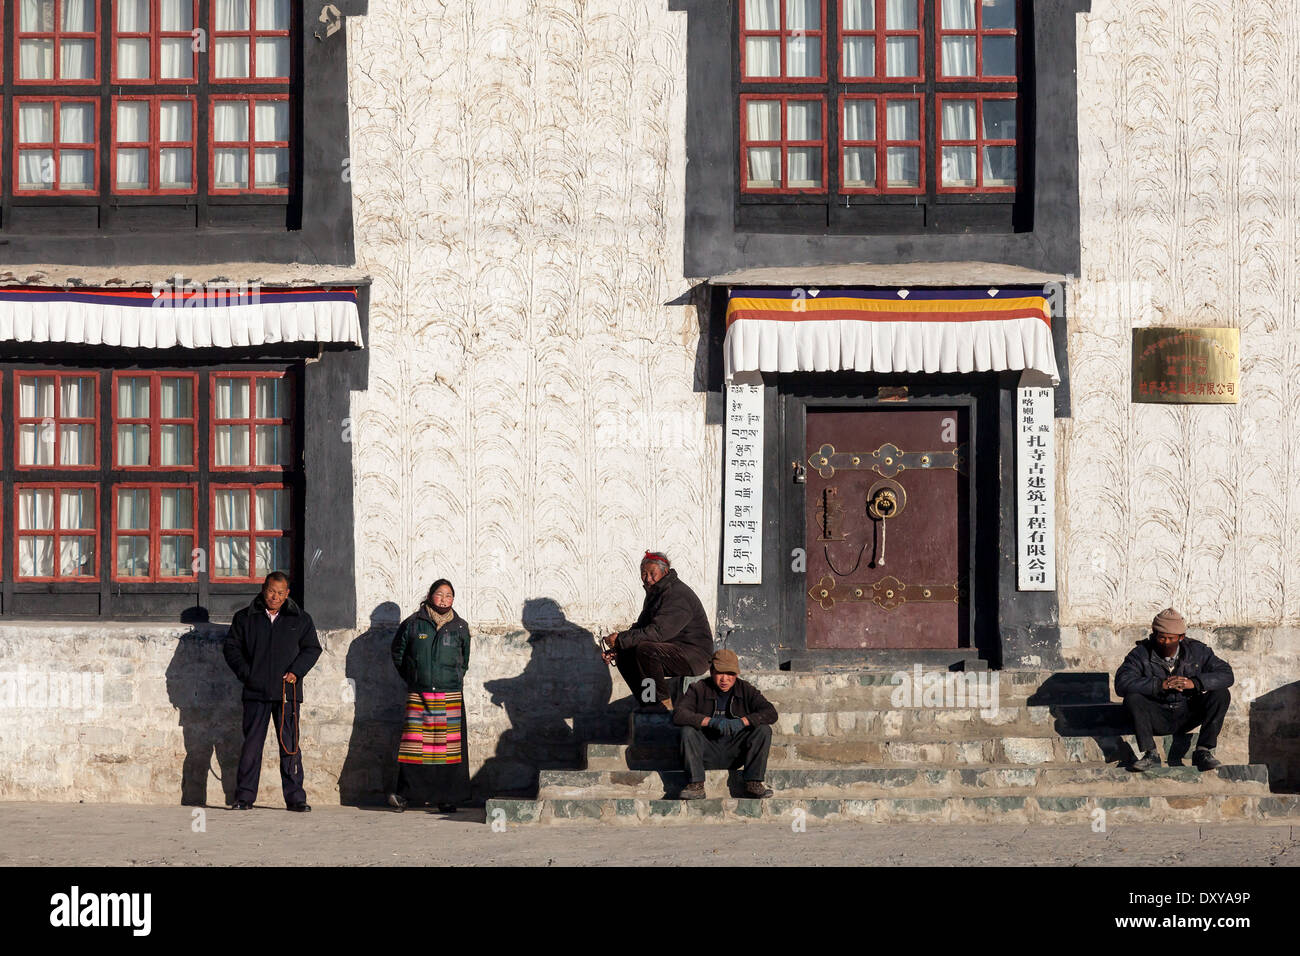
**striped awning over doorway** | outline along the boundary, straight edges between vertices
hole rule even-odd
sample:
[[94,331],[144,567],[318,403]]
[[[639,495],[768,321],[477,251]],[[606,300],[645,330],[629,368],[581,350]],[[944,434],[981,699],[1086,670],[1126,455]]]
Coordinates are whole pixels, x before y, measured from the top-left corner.
[[729,291],[724,357],[726,380],[741,372],[832,372],[837,371],[955,373],[1035,369],[1059,383],[1051,330],[1051,308],[1041,286],[1035,289],[1013,288],[958,289],[734,288]]

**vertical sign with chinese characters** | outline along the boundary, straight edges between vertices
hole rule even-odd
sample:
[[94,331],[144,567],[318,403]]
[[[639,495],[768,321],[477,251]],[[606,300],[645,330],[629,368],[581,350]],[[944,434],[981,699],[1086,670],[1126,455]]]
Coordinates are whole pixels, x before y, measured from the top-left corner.
[[1026,591],[1055,591],[1054,542],[1054,393],[1051,387],[1022,387],[1017,389],[1017,435],[1018,589]]
[[763,399],[763,384],[736,384],[727,385],[725,449],[724,529],[723,540],[723,584],[761,584],[762,555]]

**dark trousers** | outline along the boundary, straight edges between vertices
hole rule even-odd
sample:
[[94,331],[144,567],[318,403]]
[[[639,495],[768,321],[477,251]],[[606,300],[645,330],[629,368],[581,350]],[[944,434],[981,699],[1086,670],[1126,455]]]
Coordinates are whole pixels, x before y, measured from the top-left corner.
[[[643,642],[627,650],[616,647],[616,666],[637,701],[644,704],[651,704],[671,697],[671,689],[666,680],[677,677],[694,676],[696,672],[693,666],[675,644],[667,643]],[[649,678],[655,684],[653,698],[649,700],[648,687],[644,682]]]
[[1191,695],[1184,705],[1170,708],[1142,694],[1132,694],[1124,697],[1124,705],[1132,719],[1139,749],[1144,753],[1155,750],[1155,735],[1186,734],[1200,725],[1197,746],[1212,750],[1215,746],[1231,699],[1230,692],[1227,688]]
[[[251,803],[255,801],[259,786],[260,774],[268,721],[274,722],[278,741],[280,732],[281,702],[245,700],[243,704],[243,742],[238,768],[235,800]],[[279,747],[281,782],[286,805],[306,802],[301,755],[285,756],[284,747]],[[282,742],[291,750],[298,749],[298,728],[287,724],[285,730],[288,741]],[[293,720],[292,710],[289,719]]]
[[681,755],[690,783],[702,783],[705,779],[705,771],[709,769],[730,769],[743,766],[743,780],[763,782],[765,775],[772,737],[771,725],[748,726],[730,737],[724,737],[708,728],[681,727]]

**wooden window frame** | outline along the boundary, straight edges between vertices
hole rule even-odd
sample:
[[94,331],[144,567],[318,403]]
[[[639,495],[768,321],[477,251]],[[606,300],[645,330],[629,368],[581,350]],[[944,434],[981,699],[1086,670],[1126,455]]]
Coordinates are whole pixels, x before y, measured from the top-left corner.
[[[279,426],[292,428],[298,409],[291,407],[289,418],[256,418],[256,381],[264,379],[282,379],[293,401],[295,383],[290,372],[232,371],[215,371],[210,375],[209,414],[209,458],[207,469],[212,474],[246,473],[289,474],[297,470],[292,463],[288,466],[259,464],[256,457],[257,426]],[[217,466],[215,462],[216,450],[215,432],[218,426],[245,425],[249,427],[249,464]],[[219,381],[232,378],[249,380],[249,418],[217,418],[216,388]]]
[[[1002,28],[984,29],[983,24],[984,12],[981,0],[974,0],[977,21],[974,29],[944,29],[942,17],[942,1],[935,3],[935,35],[934,58],[935,80],[940,83],[953,82],[977,83],[982,82],[1007,83],[1019,81],[1022,68],[1021,46],[1019,24],[1021,20],[1021,0],[1014,0],[1016,7],[1016,26],[1012,28]],[[944,37],[974,37],[976,42],[976,75],[948,75],[943,72],[942,47]],[[984,43],[986,37],[1012,37],[1015,41],[1015,75],[985,74],[983,61]]]
[[[936,95],[936,138],[933,160],[936,164],[936,190],[942,194],[1014,194],[1022,177],[1021,147],[1018,139],[990,139],[985,137],[983,120],[984,104],[987,100],[1013,100],[1017,105],[1017,132],[1020,127],[1018,94],[1005,92],[989,92],[985,93],[945,93]],[[946,187],[942,185],[943,167],[943,150],[945,146],[974,147],[976,151],[976,175],[977,183],[975,187],[962,186]],[[1016,150],[1016,186],[985,186],[983,182],[983,149],[987,146],[1013,146]],[[972,140],[946,140],[942,136],[943,104],[950,100],[976,103],[976,138]]]
[[[99,581],[101,574],[100,569],[93,575],[63,575],[60,571],[60,542],[63,537],[94,537],[97,557],[101,569],[103,560],[102,543],[102,530],[99,526],[100,483],[79,481],[56,482],[35,481],[31,482],[15,482],[13,486],[13,573],[15,582],[28,583],[75,582],[84,583]],[[61,494],[65,490],[94,490],[95,503],[92,513],[96,518],[95,527],[91,529],[60,529]],[[53,490],[52,530],[23,530],[19,518],[20,499],[23,492],[46,489]],[[49,576],[25,576],[20,573],[22,539],[33,537],[47,537],[52,539],[54,575]]]
[[[741,191],[749,195],[826,195],[828,190],[828,145],[827,102],[823,93],[774,93],[743,93],[740,98],[741,147],[740,154]],[[792,140],[787,138],[787,104],[792,101],[815,101],[821,104],[821,140]],[[767,148],[778,147],[781,151],[781,187],[748,187],[747,155],[750,148]],[[789,149],[818,147],[821,152],[821,185],[817,187],[790,187],[785,185],[788,181],[788,159]],[[780,102],[781,138],[775,141],[747,139],[748,104],[755,101]]]
[[[840,193],[847,195],[922,195],[926,193],[927,170],[927,153],[923,136],[917,140],[898,140],[888,138],[886,105],[891,101],[916,100],[918,113],[918,130],[924,132],[926,100],[925,94],[900,93],[869,93],[847,92],[841,95],[837,106],[840,132],[838,160],[840,173]],[[876,103],[875,130],[875,140],[847,140],[842,135],[844,106],[849,101],[871,100]],[[918,187],[890,187],[887,183],[887,151],[890,146],[916,147],[918,151]],[[843,170],[849,148],[874,147],[876,155],[876,186],[871,188],[845,187]]]
[[[101,101],[97,96],[52,95],[24,95],[12,97],[12,170],[11,193],[15,198],[50,197],[98,196],[101,187],[100,176],[101,142],[99,138]],[[34,150],[52,151],[57,185],[61,151],[91,151],[93,155],[94,183],[91,189],[63,189],[56,187],[45,189],[18,189],[21,153]],[[61,107],[65,103],[92,104],[94,111],[93,125],[96,133],[91,143],[62,143],[59,137]],[[20,143],[20,111],[23,106],[50,102],[54,106],[52,132],[55,137],[54,141],[42,143]]]
[[[143,196],[193,195],[197,192],[199,176],[198,157],[198,106],[196,97],[177,94],[141,94],[113,96],[111,102],[111,155],[109,167],[112,180],[109,188],[114,195]],[[150,139],[146,142],[119,142],[117,136],[117,106],[123,102],[147,102],[149,109]],[[116,177],[118,149],[147,149],[149,159],[149,186],[143,190],[119,188]],[[187,189],[163,188],[160,183],[161,150],[172,148],[189,148],[191,156],[191,186]],[[161,105],[165,102],[185,102],[191,106],[191,138],[187,141],[161,141]]]
[[[258,30],[257,25],[257,0],[249,0],[249,30],[217,31],[215,27],[216,10],[214,5],[210,5],[209,19],[208,66],[208,83],[213,84],[279,84],[288,85],[293,75],[295,67],[291,30]],[[216,49],[218,39],[245,38],[249,45],[249,77],[217,77],[216,72]],[[289,74],[285,76],[257,76],[256,51],[257,39],[261,37],[280,37],[289,41]],[[290,24],[294,24],[297,5],[290,0]]]
[[[875,75],[871,77],[845,77],[841,71],[838,75],[838,82],[843,85],[871,83],[915,84],[924,81],[927,69],[925,36],[926,30],[926,3],[922,0],[914,0],[917,7],[917,29],[887,29],[885,20],[887,0],[873,0],[875,29],[869,30],[849,30],[844,27],[845,0],[840,0],[838,7],[837,36],[838,64],[844,64],[845,38],[874,37]],[[889,76],[885,73],[887,40],[891,37],[910,37],[916,40],[918,73],[905,76]]]
[[[194,372],[159,370],[147,371],[115,371],[112,375],[111,393],[113,400],[110,440],[112,447],[112,467],[114,471],[131,472],[146,472],[173,471],[195,472],[199,471],[199,400],[199,375]],[[118,458],[117,426],[122,425],[143,425],[150,427],[150,465],[123,465]],[[150,380],[150,413],[148,418],[126,418],[119,416],[117,402],[117,387],[120,380],[128,378],[144,378]],[[181,378],[191,380],[193,418],[161,418],[161,382],[162,378]],[[188,425],[192,427],[191,466],[161,464],[161,433],[163,425]]]
[[[191,574],[184,576],[162,575],[158,569],[157,559],[161,552],[161,539],[165,530],[168,536],[188,536],[193,543],[191,550],[202,546],[199,527],[183,529],[162,529],[160,525],[161,507],[161,491],[167,490],[190,489],[192,496],[192,513],[197,527],[200,501],[198,483],[128,481],[112,483],[109,487],[111,496],[110,527],[111,544],[108,559],[111,580],[115,583],[195,583],[199,579],[191,564]],[[118,527],[118,490],[146,490],[150,491],[149,527],[145,530],[123,530]],[[149,540],[152,573],[147,576],[120,575],[118,571],[117,548],[120,537],[143,537]]]
[[[118,29],[115,2],[110,2],[111,32],[110,48],[112,85],[136,85],[161,86],[171,84],[189,87],[197,87],[199,75],[198,54],[193,48],[193,31],[162,31],[161,26],[161,0],[148,0],[150,9],[149,28],[147,32],[122,32]],[[123,78],[118,75],[118,39],[146,39],[149,43],[150,78],[141,79]],[[164,78],[160,77],[161,57],[161,40],[165,39],[184,39],[190,43],[191,76],[187,78]],[[192,16],[191,22],[195,27],[199,27],[199,6],[197,0],[191,0]]]
[[[51,370],[47,372],[19,371],[14,376],[13,400],[14,404],[13,459],[15,472],[55,471],[66,472],[100,471],[101,451],[101,421],[103,413],[99,394],[100,376],[97,371],[63,371]],[[65,424],[85,426],[93,425],[95,459],[91,464],[67,465],[59,464],[61,444],[60,426]],[[39,429],[48,419],[54,430],[53,464],[23,464],[20,455],[21,428],[25,425],[37,425]],[[21,416],[21,382],[27,378],[55,378],[54,391],[55,409],[53,416]],[[61,416],[61,382],[67,378],[90,378],[94,384],[91,392],[94,398],[95,415],[90,418]]]
[[[283,196],[288,194],[290,188],[272,187],[256,187],[255,161],[257,148],[283,148],[288,151],[289,163],[289,182],[293,183],[295,174],[295,161],[290,140],[280,141],[263,141],[256,139],[256,103],[268,101],[283,101],[289,104],[291,127],[293,105],[289,93],[256,93],[214,94],[209,97],[207,162],[209,187],[208,194],[212,196],[267,195]],[[241,148],[246,150],[248,157],[248,186],[241,188],[218,189],[215,185],[215,154],[218,148],[224,149]],[[238,141],[217,140],[215,130],[215,112],[218,102],[245,102],[248,110],[248,140]]]
[[[817,0],[820,9],[819,30],[792,30],[787,27],[787,0],[779,0],[780,29],[776,30],[747,30],[745,23],[747,0],[738,0],[740,20],[740,33],[739,48],[741,77],[744,83],[780,83],[825,84],[828,78],[827,49],[827,0]],[[746,40],[751,37],[769,37],[779,39],[781,72],[776,77],[749,77],[745,75],[746,59]],[[792,77],[787,75],[787,51],[789,38],[800,35],[818,38],[820,71],[819,75],[814,77]]]
[[[95,32],[73,31],[64,31],[60,27],[65,0],[54,0],[54,28],[51,32],[21,30],[22,15],[20,0],[12,2],[14,30],[13,43],[13,63],[14,75],[12,80],[13,86],[89,86],[100,85],[102,23],[103,5],[112,0],[86,0],[94,6]],[[60,76],[61,62],[61,45],[64,38],[76,40],[93,40],[94,66],[91,78],[79,79],[66,79]],[[53,41],[53,75],[49,78],[25,79],[21,77],[21,48],[22,40],[48,39]]]
[[[288,494],[288,510],[292,519],[294,503],[294,487],[286,482],[224,482],[220,483],[213,481],[209,489],[209,579],[215,583],[262,583],[267,573],[277,569],[260,570],[257,565],[256,545],[259,538],[288,538],[292,562],[293,529],[257,530],[256,525],[256,493],[261,490],[281,490]],[[248,529],[244,531],[218,531],[216,525],[216,496],[218,492],[246,490],[248,494]],[[249,543],[249,567],[250,573],[248,577],[230,577],[218,575],[216,561],[218,538],[246,538]],[[285,571],[294,579],[296,568],[290,568]]]

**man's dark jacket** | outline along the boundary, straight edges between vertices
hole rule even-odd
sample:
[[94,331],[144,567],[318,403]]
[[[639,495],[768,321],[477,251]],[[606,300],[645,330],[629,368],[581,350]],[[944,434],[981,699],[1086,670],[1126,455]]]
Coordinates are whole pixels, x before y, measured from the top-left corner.
[[322,652],[312,618],[291,599],[286,599],[273,624],[267,615],[263,596],[260,592],[248,606],[235,613],[223,647],[225,659],[244,687],[242,700],[281,701],[283,674],[291,672],[298,678],[294,685],[297,701],[303,701],[303,679],[313,666]]
[[[1201,693],[1230,687],[1234,681],[1233,669],[1227,662],[1216,656],[1208,645],[1186,637],[1180,642],[1177,663],[1172,673],[1152,657],[1158,655],[1154,642],[1149,638],[1137,643],[1119,667],[1115,677],[1115,689],[1120,698],[1139,693],[1168,707],[1173,707]],[[1161,690],[1161,683],[1169,676],[1179,676],[1191,679],[1196,688],[1191,691]]]
[[470,652],[470,635],[467,622],[454,612],[451,620],[439,627],[426,606],[422,605],[419,611],[404,620],[397,630],[391,648],[392,661],[411,692],[462,691],[463,677],[468,668]]
[[632,628],[617,635],[616,648],[630,650],[643,642],[670,643],[685,656],[695,674],[706,672],[713,653],[713,640],[710,625],[700,600],[693,590],[678,578],[676,571],[669,569],[662,578],[648,589],[641,613]]
[[[719,693],[711,677],[692,684],[673,709],[673,724],[700,728],[703,717],[713,718]],[[731,691],[731,697],[727,710],[728,716],[736,718],[747,717],[751,726],[774,725],[778,716],[775,708],[755,686],[738,677]]]

